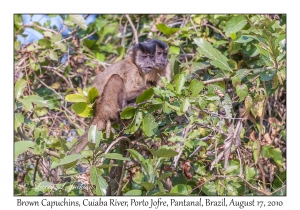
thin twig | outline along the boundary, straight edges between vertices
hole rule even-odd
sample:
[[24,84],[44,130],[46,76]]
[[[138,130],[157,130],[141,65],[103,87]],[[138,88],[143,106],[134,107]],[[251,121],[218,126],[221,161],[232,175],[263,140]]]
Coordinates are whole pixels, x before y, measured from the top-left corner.
[[81,41],[88,38],[93,35],[98,31],[96,30],[94,30],[91,34],[87,35],[84,37],[79,40]]
[[123,31],[121,43],[122,48],[123,47],[125,47],[125,42],[124,44],[126,29],[127,31],[127,25],[128,21],[126,21]]
[[265,173],[260,161],[261,148],[262,134],[263,121],[265,113],[266,107],[266,103],[268,99],[268,97],[267,97],[264,102],[262,113],[262,114],[260,118],[260,126],[258,140],[258,159],[257,163],[261,172],[262,178],[264,189],[265,191],[266,189],[266,184],[265,177]]
[[279,188],[270,194],[272,195],[281,190],[285,187],[287,186],[285,185],[283,185],[283,186]]
[[68,85],[69,86],[73,88],[74,88],[73,84],[68,81],[70,80],[66,80],[68,79],[63,75],[58,72],[53,68],[50,67],[49,69],[50,69],[56,74],[65,80],[65,81]]
[[[179,153],[178,155],[174,157],[173,163],[173,167],[176,168],[181,155],[182,155],[183,150],[182,145],[183,147],[183,142],[179,142],[180,147],[176,149]],[[185,140],[190,129],[190,125],[188,125],[183,129],[182,134],[183,140]]]
[[240,178],[244,181],[244,184],[245,182],[248,186],[249,187],[254,190],[262,194],[267,195],[269,195],[267,196],[271,195],[269,192],[261,190],[257,188],[252,185],[245,179],[241,176],[237,176]]
[[[117,196],[121,195],[122,188],[122,184],[125,171],[127,163],[127,161],[124,161],[123,164],[122,170],[120,178],[118,185],[119,185],[118,188],[117,192],[116,193]],[[124,138],[120,137],[116,140],[121,139],[118,141],[125,140],[129,143],[129,150],[132,146],[131,142],[129,138],[123,136],[123,137]],[[129,151],[127,151],[126,157],[129,157]]]
[[25,55],[27,56],[25,56],[21,59],[17,65],[17,67],[20,67],[22,64],[29,56]]
[[[198,140],[202,141],[206,141],[212,138],[213,137],[212,133],[207,136]],[[198,146],[191,154],[189,157],[193,156],[195,154],[200,150],[202,146]]]
[[52,88],[47,85],[36,76],[35,78],[40,82],[46,87],[51,90],[57,95],[58,95],[61,100],[64,100],[64,98],[57,92]]
[[223,32],[213,26],[209,24],[205,23],[207,24],[203,24],[202,26],[207,26],[217,31],[226,39],[227,37],[222,33]]
[[[34,27],[36,27],[43,30],[51,32],[57,34],[58,34],[60,33],[56,31],[51,29],[40,26],[34,23],[33,26]],[[30,24],[29,28],[31,26]],[[27,26],[26,24],[25,26]]]
[[[144,104],[152,102],[151,100],[148,100],[137,104],[131,105],[129,106],[132,107],[137,107]],[[126,108],[125,106],[122,110],[122,111],[126,109],[128,106]]]
[[[33,140],[24,134],[20,128],[20,126],[17,130],[21,137],[22,138],[26,140],[34,142],[34,140]],[[60,158],[59,154],[53,151],[48,150],[50,149],[45,149],[44,152],[47,153],[47,154],[57,158]]]
[[[120,136],[122,137],[119,137],[115,140],[108,146],[106,150],[103,154],[107,154],[113,146],[123,140],[127,141],[129,144],[130,149],[132,146],[132,144],[129,138],[124,136]],[[96,166],[100,166],[103,162],[105,158],[103,156],[100,160],[100,163]]]
[[223,81],[230,81],[231,79],[232,78],[228,78],[224,77],[225,78],[218,78],[210,80],[204,81],[205,86],[207,84],[209,84]]
[[239,158],[240,166],[240,172],[239,176],[242,176],[243,171],[242,168],[242,159],[240,153],[240,147],[237,147],[237,153]]
[[125,15],[125,16],[129,22],[132,28],[132,29],[134,36],[135,40],[135,44],[138,44],[139,43],[138,39],[137,30],[135,28],[134,24],[133,24],[131,19],[129,15]]

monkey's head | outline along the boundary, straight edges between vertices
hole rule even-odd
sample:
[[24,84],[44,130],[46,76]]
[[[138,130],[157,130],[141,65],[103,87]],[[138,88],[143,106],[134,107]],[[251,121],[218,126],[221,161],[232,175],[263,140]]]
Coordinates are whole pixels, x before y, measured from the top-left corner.
[[149,40],[146,42],[153,43],[156,45],[155,63],[155,68],[159,70],[161,70],[165,69],[165,68],[168,63],[168,57],[167,59],[169,48],[167,44],[159,40],[153,39]]
[[151,72],[153,69],[155,65],[155,56],[156,46],[154,43],[142,42],[143,43],[136,44],[132,49],[130,53],[131,53],[131,57],[138,68],[143,74],[147,74]]

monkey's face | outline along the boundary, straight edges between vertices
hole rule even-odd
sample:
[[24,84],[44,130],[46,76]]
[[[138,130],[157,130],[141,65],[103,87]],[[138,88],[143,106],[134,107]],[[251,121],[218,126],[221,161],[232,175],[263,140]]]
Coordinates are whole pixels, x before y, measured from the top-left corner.
[[155,52],[142,52],[141,50],[137,50],[136,52],[135,59],[135,63],[140,70],[141,70],[143,74],[147,74],[151,72],[153,69],[155,65]]
[[167,59],[168,52],[168,48],[163,49],[157,46],[156,47],[156,52],[155,67],[156,69],[163,70],[166,66],[168,62],[168,57]]

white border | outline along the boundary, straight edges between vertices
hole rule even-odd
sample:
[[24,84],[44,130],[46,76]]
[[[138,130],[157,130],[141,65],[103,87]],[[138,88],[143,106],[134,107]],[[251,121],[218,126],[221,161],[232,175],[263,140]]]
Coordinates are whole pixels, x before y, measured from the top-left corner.
[[[197,13],[213,14],[218,13],[236,14],[243,13],[287,13],[287,56],[288,68],[287,72],[288,90],[287,98],[288,104],[288,121],[287,135],[288,141],[287,156],[287,182],[288,184],[286,197],[234,197],[235,200],[251,200],[251,199],[268,201],[269,200],[284,201],[284,208],[291,207],[299,208],[298,201],[299,197],[298,192],[299,158],[295,155],[299,153],[299,142],[297,128],[299,131],[299,106],[298,102],[299,68],[299,34],[297,29],[299,28],[299,12],[297,11],[298,5],[292,1],[266,0],[259,0],[243,1],[239,0],[217,1],[191,1],[187,0],[181,1],[169,0],[171,1],[155,0],[148,1],[124,0],[98,1],[60,1],[54,0],[50,1],[34,0],[16,0],[12,1],[7,1],[0,6],[2,20],[0,37],[1,43],[1,81],[0,85],[1,97],[1,124],[0,128],[1,144],[1,156],[0,161],[1,171],[0,194],[1,199],[0,206],[7,207],[5,209],[17,207],[17,197],[13,197],[13,13],[59,13],[63,14],[70,13],[111,13],[115,14],[126,13],[133,13],[148,14],[155,13],[159,14],[170,13],[176,14]],[[40,201],[46,197],[21,197],[22,200],[38,200]],[[63,200],[63,197],[48,197],[49,200]],[[72,200],[77,200],[81,202],[84,198],[78,197],[73,197]],[[41,207],[21,207],[28,209],[36,209]],[[143,197],[139,199],[151,200],[151,197]],[[221,199],[223,197],[211,197],[215,200]],[[183,197],[174,197],[178,200],[184,199]],[[121,207],[109,207],[109,209],[117,209]],[[66,209],[74,209],[74,207],[63,207]],[[143,207],[129,207],[133,209],[141,208]],[[220,209],[220,207],[216,207],[208,209]],[[283,209],[278,207],[274,207],[271,209]],[[126,199],[123,196],[118,199]],[[187,196],[186,199],[194,199]],[[171,207],[178,209],[183,207]],[[226,197],[227,201],[232,198]],[[162,199],[168,199],[166,196]],[[113,196],[106,199],[114,198]]]

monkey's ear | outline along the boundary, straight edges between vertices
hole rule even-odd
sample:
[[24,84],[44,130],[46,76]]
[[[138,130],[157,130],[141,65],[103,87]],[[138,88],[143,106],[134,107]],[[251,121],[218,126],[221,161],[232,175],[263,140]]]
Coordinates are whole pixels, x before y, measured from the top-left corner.
[[126,53],[125,58],[133,58],[134,50],[133,51],[133,46],[129,47]]

